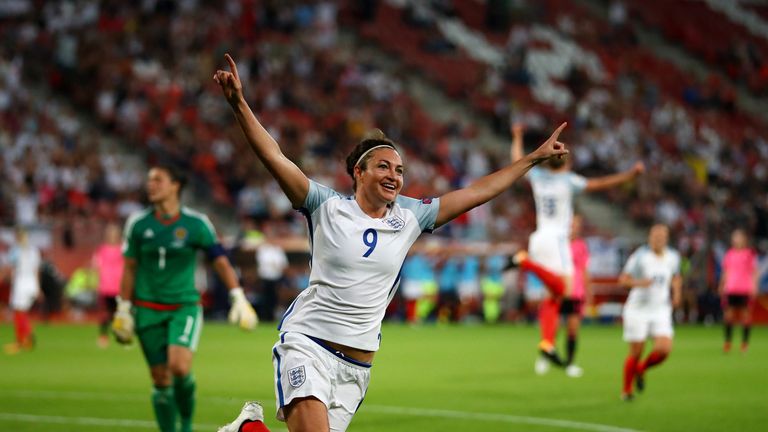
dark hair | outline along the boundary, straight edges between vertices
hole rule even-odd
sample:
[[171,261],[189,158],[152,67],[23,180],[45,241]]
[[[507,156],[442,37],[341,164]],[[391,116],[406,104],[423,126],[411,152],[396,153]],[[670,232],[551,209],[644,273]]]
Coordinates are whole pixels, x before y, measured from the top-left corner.
[[[362,141],[355,146],[355,147],[346,158],[346,169],[353,181],[353,191],[356,190],[356,182],[354,174],[354,169],[358,160],[364,153],[373,148],[379,146],[386,146],[390,147],[394,150],[397,150],[393,141],[386,137],[386,135],[379,129],[374,129],[366,133]],[[359,165],[362,170],[365,170],[368,160],[372,157],[372,153],[368,153],[360,162]]]
[[172,181],[178,183],[179,185],[178,195],[181,196],[183,190],[186,184],[188,179],[186,173],[179,167],[175,165],[167,163],[160,163],[152,166],[153,169],[159,169],[165,171],[170,177]]
[[568,155],[567,154],[554,157],[549,158],[546,162],[547,165],[552,169],[558,169],[564,166],[567,160]]

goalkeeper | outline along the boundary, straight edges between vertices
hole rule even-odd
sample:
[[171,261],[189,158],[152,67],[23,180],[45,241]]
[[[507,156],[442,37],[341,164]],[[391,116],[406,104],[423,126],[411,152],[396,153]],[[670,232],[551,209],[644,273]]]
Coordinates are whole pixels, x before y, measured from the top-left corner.
[[[192,420],[195,403],[195,382],[191,372],[192,356],[197,347],[203,322],[199,294],[194,285],[194,277],[198,251],[205,251],[216,272],[229,291],[232,303],[229,318],[245,329],[255,328],[257,316],[239,286],[238,279],[222,247],[218,242],[214,228],[207,216],[180,205],[179,198],[185,182],[183,174],[174,166],[155,166],[149,170],[146,187],[148,199],[152,206],[130,217],[126,223],[123,248],[125,267],[121,282],[121,292],[112,328],[119,343],[131,343],[135,332],[149,366],[154,389],[151,399],[159,429],[163,432],[192,431]],[[181,428],[176,428],[179,420]]]

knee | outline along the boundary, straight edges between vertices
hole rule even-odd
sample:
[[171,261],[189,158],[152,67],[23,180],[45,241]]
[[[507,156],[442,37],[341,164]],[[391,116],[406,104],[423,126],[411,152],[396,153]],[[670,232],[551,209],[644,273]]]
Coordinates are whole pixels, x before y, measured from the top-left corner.
[[168,368],[165,367],[161,368],[153,368],[151,371],[151,375],[153,383],[155,387],[167,387],[171,385],[171,375]]
[[177,377],[183,377],[188,375],[191,370],[191,366],[189,362],[178,361],[172,363],[169,365],[170,375]]

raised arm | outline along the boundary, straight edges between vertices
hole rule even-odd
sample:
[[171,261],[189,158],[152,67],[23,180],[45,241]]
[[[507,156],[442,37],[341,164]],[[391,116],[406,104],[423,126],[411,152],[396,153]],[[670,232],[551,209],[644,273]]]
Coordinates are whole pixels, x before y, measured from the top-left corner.
[[524,126],[520,123],[514,123],[511,127],[511,131],[513,139],[511,149],[511,162],[513,163],[519,160],[524,156],[523,149],[523,142]]
[[236,118],[251,148],[278,183],[295,208],[299,208],[303,205],[309,190],[309,181],[305,174],[290,160],[283,154],[278,144],[269,134],[256,118],[243,95],[241,83],[235,62],[230,55],[225,55],[231,72],[217,70],[213,78],[221,87],[226,98],[232,108]]
[[643,162],[637,162],[631,169],[618,173],[601,177],[589,178],[585,189],[588,192],[598,191],[611,188],[632,180],[645,171],[645,167]]
[[446,223],[463,213],[487,202],[509,188],[514,182],[525,174],[534,166],[552,157],[563,155],[568,153],[563,143],[556,141],[567,123],[562,123],[554,132],[539,148],[504,168],[481,178],[464,188],[447,193],[440,198],[440,206],[436,221],[436,227]]

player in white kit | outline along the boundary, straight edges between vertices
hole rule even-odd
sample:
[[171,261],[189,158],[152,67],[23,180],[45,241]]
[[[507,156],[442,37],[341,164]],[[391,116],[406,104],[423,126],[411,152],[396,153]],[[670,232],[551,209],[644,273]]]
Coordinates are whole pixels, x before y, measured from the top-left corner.
[[[463,189],[453,191],[434,199],[414,199],[398,195],[403,186],[403,162],[394,144],[380,132],[358,144],[346,160],[347,173],[353,178],[354,195],[347,196],[308,179],[296,165],[283,155],[278,145],[258,121],[245,101],[234,61],[226,55],[231,72],[217,71],[214,78],[220,85],[252,149],[277,181],[293,205],[307,217],[312,254],[309,284],[288,309],[279,325],[279,339],[273,349],[278,419],[286,421],[289,431],[344,431],[363,400],[369,383],[371,362],[381,343],[381,323],[387,306],[399,284],[400,270],[409,249],[422,232],[429,232],[501,193],[536,164],[568,151],[556,140],[565,125],[561,125],[545,143],[521,160],[480,179]],[[264,431],[261,407],[247,402],[237,419],[219,430],[225,432],[245,432]]]
[[[650,229],[648,245],[638,248],[629,258],[619,278],[619,283],[623,286],[631,289],[623,310],[623,338],[629,345],[629,356],[625,359],[622,399],[631,401],[633,397],[632,385],[634,380],[638,391],[643,391],[645,384],[644,375],[647,369],[664,361],[671,351],[673,332],[672,317],[673,307],[680,305],[682,281],[680,273],[680,257],[677,251],[668,247],[669,231],[667,225],[657,224]],[[641,358],[647,338],[653,338],[653,347],[651,352],[643,361]]]
[[[541,331],[541,340],[539,344],[540,358],[536,360],[535,371],[540,374],[548,372],[550,362],[561,367],[568,366],[559,356],[555,348],[555,339],[559,317],[559,303],[562,297],[570,294],[573,271],[573,261],[570,246],[570,232],[573,213],[573,201],[576,194],[583,192],[592,192],[612,188],[633,180],[644,171],[644,164],[638,161],[631,169],[615,174],[592,178],[587,178],[570,171],[570,165],[566,157],[550,158],[542,167],[536,167],[530,170],[527,175],[533,191],[536,210],[536,230],[529,237],[528,252],[522,251],[514,256],[511,264],[536,274],[547,287],[551,295],[540,302],[539,315],[539,323]],[[523,137],[524,129],[521,124],[514,124],[512,128],[513,142],[511,148],[511,157],[513,162],[520,160],[523,156]],[[580,376],[582,372],[577,366],[572,365],[567,372],[569,376]]]
[[33,349],[34,343],[34,336],[29,311],[40,293],[39,278],[39,272],[41,264],[41,256],[39,250],[29,242],[28,234],[23,228],[17,228],[16,233],[17,244],[10,250],[9,260],[13,270],[12,285],[10,300],[10,306],[13,312],[16,338],[16,342],[4,345],[4,351],[8,354],[16,354],[23,350]]

